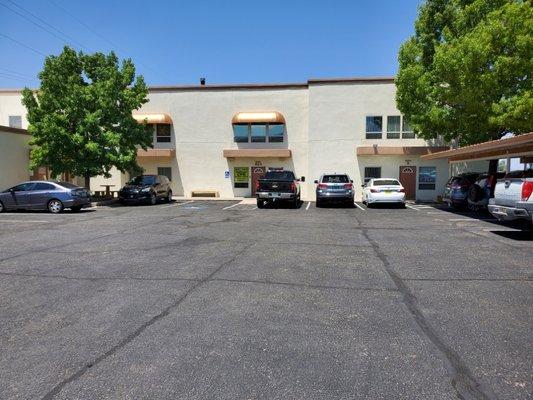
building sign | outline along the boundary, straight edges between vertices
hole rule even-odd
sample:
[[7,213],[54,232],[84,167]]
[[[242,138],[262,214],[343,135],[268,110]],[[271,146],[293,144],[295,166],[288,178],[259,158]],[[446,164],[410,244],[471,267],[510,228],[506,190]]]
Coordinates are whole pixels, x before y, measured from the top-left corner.
[[247,167],[234,167],[234,182],[237,183],[248,183],[249,179],[249,168]]
[[224,175],[225,179],[229,179],[230,177],[230,171],[225,171]]

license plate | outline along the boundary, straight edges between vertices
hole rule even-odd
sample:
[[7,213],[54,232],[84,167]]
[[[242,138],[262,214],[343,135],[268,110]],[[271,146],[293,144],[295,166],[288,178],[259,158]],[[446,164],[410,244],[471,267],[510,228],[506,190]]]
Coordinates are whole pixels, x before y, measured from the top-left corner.
[[392,191],[390,190],[385,190],[384,193],[392,193]]
[[276,198],[281,197],[281,193],[269,193],[269,197],[273,197]]

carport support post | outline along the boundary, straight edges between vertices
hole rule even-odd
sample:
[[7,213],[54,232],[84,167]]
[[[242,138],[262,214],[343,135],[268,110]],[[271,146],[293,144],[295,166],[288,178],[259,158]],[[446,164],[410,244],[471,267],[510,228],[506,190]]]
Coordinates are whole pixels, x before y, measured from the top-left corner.
[[506,162],[506,173],[509,173],[511,168],[511,158],[509,157],[507,157]]

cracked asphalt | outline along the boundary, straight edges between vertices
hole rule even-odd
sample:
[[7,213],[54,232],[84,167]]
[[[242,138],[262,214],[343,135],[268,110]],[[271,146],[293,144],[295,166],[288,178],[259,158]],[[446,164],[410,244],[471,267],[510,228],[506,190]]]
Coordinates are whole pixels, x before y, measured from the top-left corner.
[[197,201],[167,205],[100,208],[58,215],[36,212],[17,212],[0,214],[0,399],[439,399],[531,399],[533,379],[533,240],[532,233],[497,223],[486,216],[480,218],[427,206],[404,208],[320,208],[304,203],[300,209],[258,209],[251,205],[238,205],[225,210],[235,202]]

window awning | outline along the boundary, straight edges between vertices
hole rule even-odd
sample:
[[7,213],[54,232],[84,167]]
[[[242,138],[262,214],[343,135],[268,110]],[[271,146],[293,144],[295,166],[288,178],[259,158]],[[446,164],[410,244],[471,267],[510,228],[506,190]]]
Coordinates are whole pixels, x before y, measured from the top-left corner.
[[233,116],[232,120],[232,124],[260,123],[285,124],[285,118],[281,113],[277,112],[239,112]]
[[291,150],[287,149],[223,149],[223,157],[228,158],[291,158]]
[[170,116],[168,114],[162,113],[146,113],[144,114],[133,114],[133,118],[138,122],[140,123],[155,124],[172,124],[172,120]]
[[141,149],[137,149],[137,158],[167,158],[174,157],[175,155],[175,149],[149,149],[145,150]]

